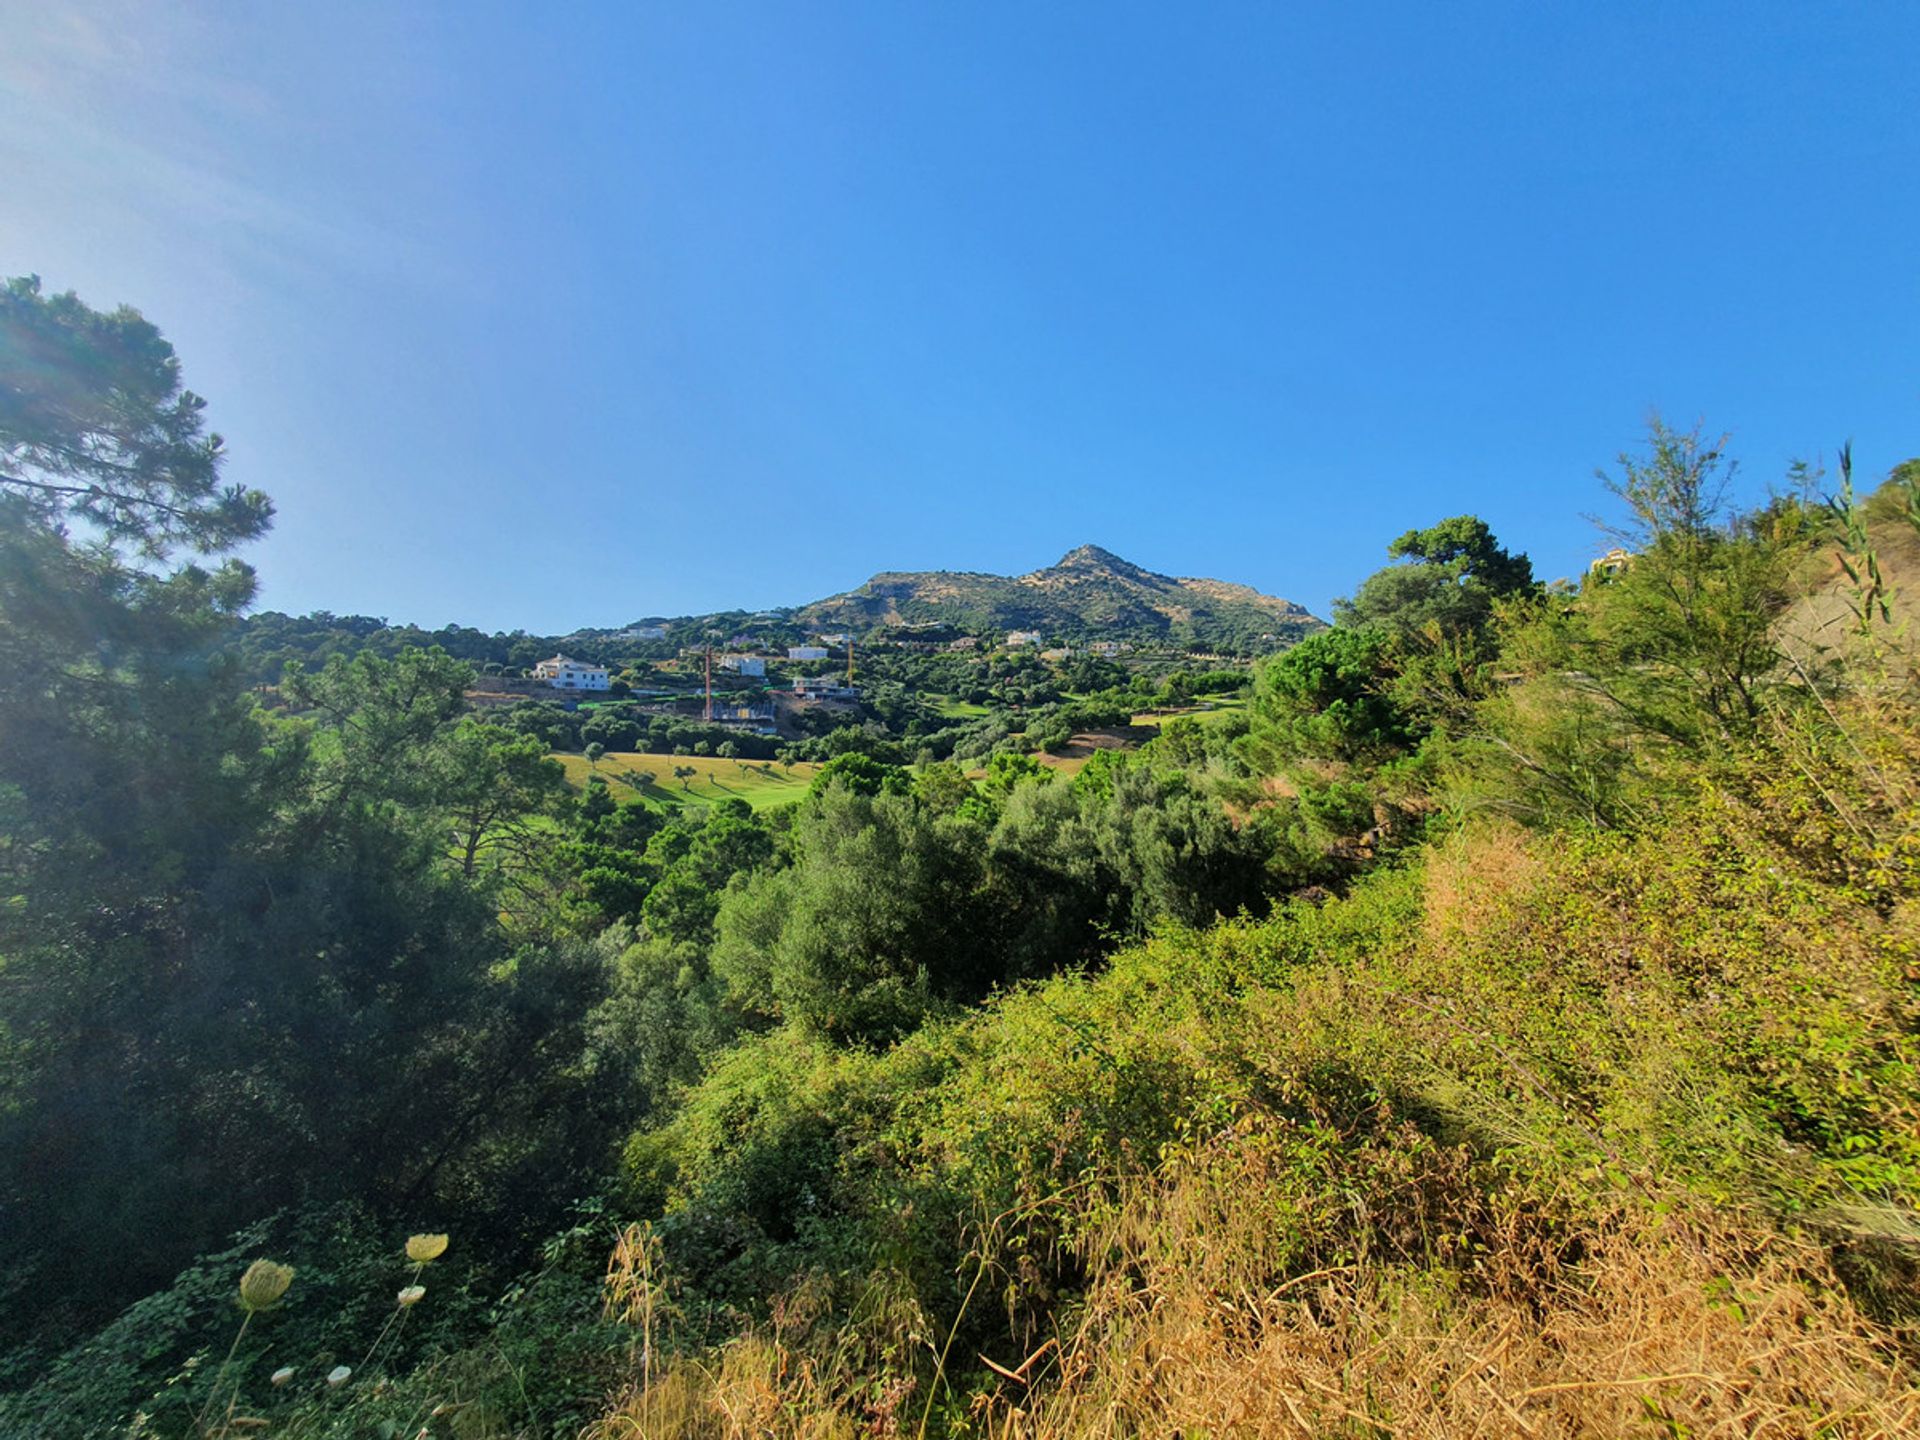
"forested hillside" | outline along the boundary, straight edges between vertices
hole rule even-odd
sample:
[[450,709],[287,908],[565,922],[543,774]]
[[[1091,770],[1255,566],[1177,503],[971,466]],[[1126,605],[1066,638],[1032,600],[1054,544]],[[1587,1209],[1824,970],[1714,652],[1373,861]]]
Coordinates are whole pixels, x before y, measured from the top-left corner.
[[[0,297],[0,1080],[0,1434],[63,1436],[1730,1436],[1903,1436],[1920,1423],[1920,741],[1904,580],[1920,529],[1920,464],[1855,487],[1850,459],[1742,500],[1722,442],[1660,424],[1612,470],[1613,557],[1553,585],[1474,516],[1414,516],[1334,619],[1248,669],[904,649],[878,657],[864,693],[754,756],[676,714],[475,703],[481,667],[527,663],[397,634],[328,651],[330,623],[244,624],[255,576],[230,553],[273,522],[267,496],[228,479],[223,447],[154,326],[13,280]],[[792,788],[778,806],[636,778],[635,757],[682,754]],[[1195,587],[1075,551],[1072,584]],[[671,635],[632,684],[690,687]]]
[[335,656],[370,652],[390,658],[406,648],[438,648],[486,673],[524,671],[557,650],[621,669],[672,658],[681,648],[738,640],[742,645],[779,648],[807,643],[824,631],[851,632],[863,649],[970,637],[994,645],[1010,631],[1032,629],[1050,644],[1100,643],[1167,654],[1214,652],[1237,657],[1272,653],[1325,626],[1302,606],[1224,581],[1169,578],[1148,572],[1096,547],[1084,545],[1055,566],[1017,578],[947,572],[882,574],[858,590],[795,609],[673,617],[616,629],[592,628],[554,636],[486,632],[451,624],[432,630],[369,616],[255,614],[238,617],[228,649],[251,677],[273,683],[290,660],[314,667]]
[[855,590],[805,606],[796,617],[812,625],[836,628],[944,624],[975,630],[1039,629],[1067,639],[1110,639],[1243,653],[1262,653],[1278,649],[1323,626],[1303,606],[1238,585],[1207,579],[1175,578],[1150,572],[1092,544],[1069,551],[1054,565],[1015,578],[969,572],[882,572]]

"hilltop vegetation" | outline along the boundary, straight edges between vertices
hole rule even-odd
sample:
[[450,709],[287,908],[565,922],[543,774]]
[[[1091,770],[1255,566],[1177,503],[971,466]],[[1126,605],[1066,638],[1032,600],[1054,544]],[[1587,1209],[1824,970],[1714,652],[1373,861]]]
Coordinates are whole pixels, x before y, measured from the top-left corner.
[[[1730,501],[1724,445],[1659,425],[1614,475],[1628,556],[1553,588],[1471,515],[1407,530],[1326,627],[1243,672],[896,651],[849,711],[770,757],[675,754],[718,743],[682,716],[524,704],[471,711],[472,660],[403,641],[244,653],[251,574],[219,556],[269,523],[266,498],[221,483],[222,454],[157,330],[15,281],[0,311],[0,451],[0,814],[0,1242],[0,1431],[83,1436],[1403,1435],[1900,1436],[1920,1415],[1920,734],[1897,580],[1920,528],[1920,466],[1860,500],[1847,467],[1753,504]],[[1028,753],[1206,695],[1229,702],[1056,774]],[[1120,562],[1096,553],[1044,574],[1099,591]]]
[[840,629],[944,624],[968,631],[1038,630],[1066,641],[1108,639],[1232,653],[1259,653],[1280,648],[1322,627],[1302,606],[1238,585],[1207,579],[1177,579],[1147,571],[1097,546],[1085,545],[1067,553],[1053,566],[1014,578],[970,572],[884,572],[855,590],[814,603],[798,612],[797,618],[816,627]]

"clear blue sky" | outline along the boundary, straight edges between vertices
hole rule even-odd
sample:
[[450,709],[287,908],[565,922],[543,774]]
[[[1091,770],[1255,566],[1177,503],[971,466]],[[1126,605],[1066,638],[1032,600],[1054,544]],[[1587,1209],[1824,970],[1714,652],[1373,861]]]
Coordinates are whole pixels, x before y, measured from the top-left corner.
[[890,567],[1025,571],[1091,541],[1156,570],[1240,580],[1326,610],[1407,526],[1474,510],[1552,576],[1584,565],[1605,498],[1592,472],[1635,443],[1648,409],[1731,433],[1754,489],[1849,437],[1873,473],[1920,450],[1920,4],[1007,4],[167,4],[0,0],[0,269],[142,309],[172,337],[233,451],[229,474],[276,497],[277,530],[253,550],[268,606],[552,632],[662,613],[809,601]]

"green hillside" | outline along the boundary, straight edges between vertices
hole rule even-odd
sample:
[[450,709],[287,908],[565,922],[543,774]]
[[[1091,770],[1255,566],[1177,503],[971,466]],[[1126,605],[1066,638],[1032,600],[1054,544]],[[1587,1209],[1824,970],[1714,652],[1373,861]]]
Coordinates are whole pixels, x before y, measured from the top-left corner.
[[1099,547],[1087,544],[1069,552],[1056,565],[1016,577],[970,572],[882,572],[853,591],[806,606],[796,618],[819,629],[946,624],[970,630],[1038,630],[1051,642],[1105,639],[1167,644],[1201,650],[1217,647],[1279,649],[1325,626],[1301,605],[1239,585],[1208,579],[1170,577],[1141,568]]
[[[598,699],[482,691],[474,657],[378,628],[335,650],[326,625],[272,628],[273,685],[222,651],[254,576],[216,558],[265,532],[270,500],[219,483],[223,453],[154,327],[19,280],[0,296],[0,1225],[0,1435],[85,1440],[671,1440],[1613,1437],[1888,1439],[1920,1433],[1920,707],[1910,590],[1920,572],[1920,465],[1899,466],[1868,499],[1851,482],[1738,500],[1722,443],[1657,421],[1611,479],[1632,540],[1572,584],[1548,584],[1478,516],[1415,517],[1325,627],[1283,600],[1147,572],[1091,548],[1024,578],[893,576],[821,610],[896,625],[939,610],[981,624],[1140,637],[1127,656],[861,643],[856,696],[767,696],[778,735],[694,718],[687,655],[645,654]],[[1150,651],[1285,633],[1313,631],[1245,667]],[[188,540],[218,567],[152,568]]]

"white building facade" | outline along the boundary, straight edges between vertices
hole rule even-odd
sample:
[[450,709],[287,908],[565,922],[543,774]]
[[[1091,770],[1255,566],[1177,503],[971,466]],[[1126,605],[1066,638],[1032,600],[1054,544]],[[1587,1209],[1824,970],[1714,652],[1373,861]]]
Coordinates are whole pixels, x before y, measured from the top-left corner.
[[533,679],[545,682],[553,688],[566,690],[605,691],[609,686],[610,675],[607,668],[578,661],[561,654],[535,664],[533,671]]

